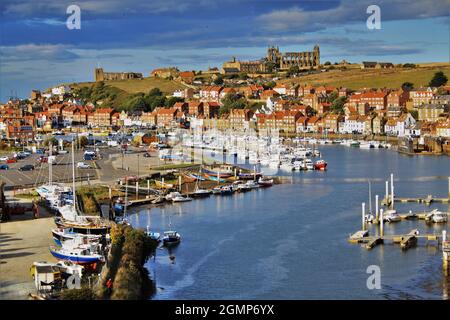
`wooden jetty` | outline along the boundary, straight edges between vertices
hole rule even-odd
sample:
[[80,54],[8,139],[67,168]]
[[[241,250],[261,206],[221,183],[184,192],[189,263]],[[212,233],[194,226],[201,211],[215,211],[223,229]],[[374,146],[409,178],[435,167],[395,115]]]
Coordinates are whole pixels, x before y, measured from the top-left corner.
[[424,239],[428,241],[435,241],[439,242],[442,236],[438,234],[420,234],[417,229],[412,229],[409,233],[405,234],[393,235],[385,235],[369,236],[367,231],[361,234],[362,231],[358,231],[350,236],[348,240],[351,243],[361,243],[365,244],[365,248],[369,250],[380,244],[384,243],[386,241],[390,241],[396,244],[400,244],[401,248],[405,250],[410,248],[416,245],[418,239]]

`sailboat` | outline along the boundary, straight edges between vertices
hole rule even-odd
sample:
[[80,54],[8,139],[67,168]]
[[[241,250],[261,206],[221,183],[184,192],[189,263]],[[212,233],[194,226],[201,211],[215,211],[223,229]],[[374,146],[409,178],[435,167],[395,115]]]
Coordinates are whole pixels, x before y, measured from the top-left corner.
[[[197,198],[208,197],[211,195],[212,191],[205,189],[203,189],[199,188],[199,180],[197,180],[195,184],[195,189],[193,193],[192,194],[193,197]],[[201,169],[201,165],[199,169],[198,175],[200,175]]]
[[105,234],[109,233],[111,226],[103,222],[100,217],[92,217],[80,216],[78,211],[77,204],[76,190],[75,179],[75,171],[74,148],[74,141],[72,141],[72,168],[73,182],[72,188],[73,200],[73,204],[64,206],[59,209],[61,216],[55,217],[55,224],[60,228],[71,228],[75,233],[88,234]]

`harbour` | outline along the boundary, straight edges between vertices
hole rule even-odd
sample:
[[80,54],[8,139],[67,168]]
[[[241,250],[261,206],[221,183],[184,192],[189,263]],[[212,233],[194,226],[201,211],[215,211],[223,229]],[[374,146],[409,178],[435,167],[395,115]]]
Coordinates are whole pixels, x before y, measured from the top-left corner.
[[[180,204],[130,209],[130,223],[139,227],[150,225],[154,230],[165,229],[169,219],[185,236],[182,245],[171,252],[176,260],[170,260],[166,252],[157,252],[155,260],[147,262],[147,267],[155,277],[158,289],[154,299],[203,299],[216,297],[262,299],[276,295],[282,299],[305,299],[324,298],[360,299],[427,298],[440,299],[448,297],[448,280],[442,273],[442,250],[436,239],[421,239],[404,254],[394,247],[394,241],[389,241],[368,251],[364,246],[353,246],[347,242],[347,236],[361,226],[361,202],[367,202],[367,180],[372,180],[372,194],[384,194],[385,178],[395,171],[395,187],[402,194],[425,196],[430,193],[438,197],[447,197],[449,171],[445,158],[419,158],[399,155],[389,150],[364,150],[331,145],[322,147],[320,151],[330,164],[328,170],[299,173],[276,172],[283,178],[284,183],[266,190],[262,189],[230,197],[210,198]],[[412,219],[405,219],[400,223],[386,224],[385,236],[393,240],[396,235],[407,235],[411,230],[420,229],[420,233],[440,236],[448,224],[428,224]],[[416,202],[400,204],[399,212],[450,211],[446,204],[433,202],[428,207]],[[382,270],[382,290],[368,290],[365,284],[367,277],[366,268],[371,265],[379,265]],[[369,234],[375,234],[377,225],[369,224]],[[216,274],[221,274],[220,280],[215,280]],[[411,172],[411,165],[418,169]]]

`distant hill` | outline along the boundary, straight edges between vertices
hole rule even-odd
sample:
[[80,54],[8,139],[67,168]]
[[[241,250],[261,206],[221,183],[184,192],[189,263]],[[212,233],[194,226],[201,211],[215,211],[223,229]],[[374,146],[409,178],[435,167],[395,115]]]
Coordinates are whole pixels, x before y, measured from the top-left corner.
[[318,74],[314,74],[303,76],[297,78],[280,80],[281,83],[296,83],[302,85],[306,84],[315,85],[329,85],[337,87],[346,87],[351,89],[368,88],[379,88],[383,87],[394,88],[399,88],[405,82],[412,82],[416,88],[426,86],[437,71],[443,71],[450,80],[450,63],[423,63],[414,68],[372,69],[366,69],[354,68],[346,70],[331,70]]

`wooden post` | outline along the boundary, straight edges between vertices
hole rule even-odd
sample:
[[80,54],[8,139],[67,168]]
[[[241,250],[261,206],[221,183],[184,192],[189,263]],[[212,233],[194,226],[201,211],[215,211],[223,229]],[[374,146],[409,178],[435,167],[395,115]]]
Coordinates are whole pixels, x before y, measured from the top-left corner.
[[151,180],[147,179],[147,190],[149,194],[150,188],[150,181]]
[[391,200],[390,198],[391,202],[391,209],[394,209],[394,186],[393,175],[391,172]]
[[442,241],[443,259],[443,269],[445,276],[448,276],[449,270],[449,265],[448,267],[449,259],[449,255],[445,248],[447,240],[446,235],[446,230],[443,230],[442,233]]
[[375,209],[376,221],[379,221],[379,207],[377,206],[379,206],[378,202],[379,204],[379,197],[377,194],[375,197]]
[[383,237],[384,235],[384,224],[383,209],[380,209],[380,223],[379,221],[380,225],[380,237]]
[[182,186],[182,178],[183,177],[179,176],[179,191],[181,194]]
[[138,199],[139,191],[139,181],[136,181],[136,199]]
[[112,189],[110,185],[109,187],[109,198],[111,201],[112,197]]
[[256,181],[256,165],[254,165],[254,181]]
[[389,204],[389,184],[387,180],[385,183],[385,202],[386,200],[385,205],[388,206]]
[[365,204],[363,201],[362,206],[362,229],[363,231],[366,230],[365,215]]
[[450,177],[448,177],[448,196],[450,199]]

